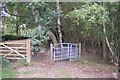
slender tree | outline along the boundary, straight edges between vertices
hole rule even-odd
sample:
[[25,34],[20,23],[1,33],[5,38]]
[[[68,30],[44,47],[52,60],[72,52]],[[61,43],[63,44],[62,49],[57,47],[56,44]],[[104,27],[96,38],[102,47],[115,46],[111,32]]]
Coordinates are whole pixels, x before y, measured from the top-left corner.
[[[2,18],[0,15],[0,33],[4,32],[3,31],[3,27]],[[0,6],[2,6],[2,3],[0,1]],[[0,7],[0,11],[2,11],[2,7]],[[0,42],[2,38],[1,39],[2,34],[1,36],[0,34]]]
[[61,29],[60,25],[61,27],[60,20],[60,11],[59,4],[59,0],[56,0],[57,10],[58,15],[57,18],[57,25],[59,38],[59,42],[62,43],[62,37]]

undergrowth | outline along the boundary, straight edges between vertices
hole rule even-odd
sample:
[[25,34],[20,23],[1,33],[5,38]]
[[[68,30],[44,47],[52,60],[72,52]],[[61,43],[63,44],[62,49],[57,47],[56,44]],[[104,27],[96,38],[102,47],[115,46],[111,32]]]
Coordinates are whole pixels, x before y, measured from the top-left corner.
[[7,59],[2,57],[0,57],[1,60],[0,61],[1,64],[0,65],[1,67],[0,72],[2,72],[1,78],[14,78],[18,75],[15,73],[18,73],[14,70],[13,69],[12,63]]

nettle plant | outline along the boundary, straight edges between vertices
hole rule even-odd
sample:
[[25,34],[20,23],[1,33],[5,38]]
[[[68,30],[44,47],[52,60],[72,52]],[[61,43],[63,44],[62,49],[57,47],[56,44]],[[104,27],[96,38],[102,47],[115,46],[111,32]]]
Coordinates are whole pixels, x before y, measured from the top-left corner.
[[31,29],[30,28],[24,36],[30,37],[31,38],[32,48],[32,53],[34,56],[34,53],[38,51],[43,52],[44,52],[46,48],[44,47],[43,42],[50,39],[48,35],[47,36],[46,32],[37,27],[38,28]]

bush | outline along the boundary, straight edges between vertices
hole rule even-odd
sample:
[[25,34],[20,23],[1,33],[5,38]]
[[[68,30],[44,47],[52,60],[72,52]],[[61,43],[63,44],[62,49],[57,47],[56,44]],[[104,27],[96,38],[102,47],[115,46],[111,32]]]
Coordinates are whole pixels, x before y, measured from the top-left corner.
[[0,56],[0,63],[2,63],[2,68],[10,68],[12,66],[11,62],[7,59]]
[[27,39],[28,39],[28,37],[15,35],[4,34],[3,36],[2,34],[2,41],[14,40]]
[[[7,59],[2,57],[1,55],[0,58],[0,64],[1,62],[0,67],[1,65],[2,69],[0,69],[0,72],[2,72],[2,75],[0,75],[0,78],[14,78],[17,76],[17,73],[14,69],[13,71],[13,66],[12,62],[11,62]],[[12,80],[13,79],[11,79],[11,80]]]
[[24,66],[27,66],[28,65],[28,61],[27,63],[26,59],[22,58],[24,59],[17,60],[19,61],[15,64],[16,69],[18,67]]
[[46,33],[46,32],[37,27],[38,28],[30,29],[26,32],[28,33],[23,35],[23,36],[30,37],[31,37],[32,47],[32,51],[34,56],[34,53],[38,51],[43,52],[44,52],[46,48],[44,47],[43,42],[49,40],[49,37]]

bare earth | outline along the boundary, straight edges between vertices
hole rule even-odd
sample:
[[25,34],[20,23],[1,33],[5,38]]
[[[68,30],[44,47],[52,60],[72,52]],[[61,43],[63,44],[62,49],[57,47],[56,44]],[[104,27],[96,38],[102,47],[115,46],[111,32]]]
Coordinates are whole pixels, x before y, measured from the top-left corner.
[[86,64],[81,64],[78,62],[71,62],[67,60],[61,61],[57,61],[55,62],[51,61],[50,54],[49,50],[47,53],[43,54],[38,54],[33,58],[31,63],[27,66],[25,66],[17,68],[17,70],[19,73],[18,77],[21,78],[115,78],[116,72],[115,75],[114,75],[113,71],[115,67],[114,66],[106,65],[101,65],[97,64],[97,66],[90,65]]

